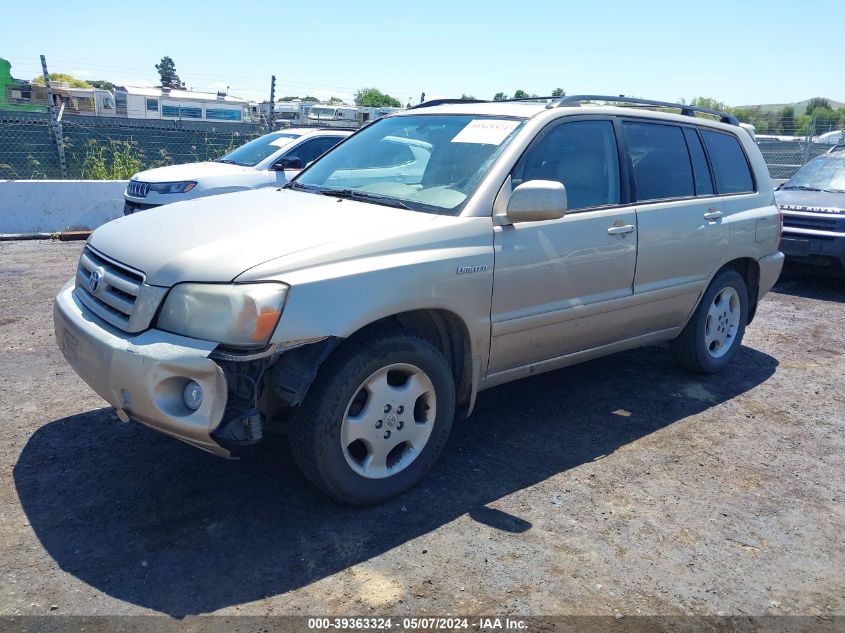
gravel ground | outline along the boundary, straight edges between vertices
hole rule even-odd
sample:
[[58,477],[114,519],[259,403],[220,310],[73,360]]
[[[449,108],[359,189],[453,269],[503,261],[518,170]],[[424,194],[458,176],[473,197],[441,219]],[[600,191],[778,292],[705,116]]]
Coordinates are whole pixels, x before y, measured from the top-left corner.
[[0,444],[0,614],[362,614],[637,615],[845,614],[845,329],[845,282],[790,271],[763,303],[731,370],[703,378],[674,369],[665,346],[644,348],[513,383],[481,394],[473,417],[456,425],[440,463],[422,485],[396,500],[374,508],[354,509],[333,504],[309,487],[294,466],[281,438],[261,447],[251,459],[224,461],[132,423],[123,425],[67,366],[55,346],[51,316],[52,297],[74,270],[80,243],[0,243],[0,399],[3,413],[3,440]]

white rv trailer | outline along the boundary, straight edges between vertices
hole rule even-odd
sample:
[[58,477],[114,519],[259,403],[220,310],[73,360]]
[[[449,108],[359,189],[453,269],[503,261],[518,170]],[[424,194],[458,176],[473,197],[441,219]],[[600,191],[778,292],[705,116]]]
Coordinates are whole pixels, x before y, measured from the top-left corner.
[[329,125],[335,124],[350,125],[356,125],[359,121],[359,110],[357,107],[340,104],[314,104],[308,113],[308,120],[312,123],[316,122]]
[[115,89],[114,97],[117,116],[135,119],[182,120],[197,120],[236,123],[251,121],[248,101],[221,93],[208,93],[166,88],[125,87],[121,86]]

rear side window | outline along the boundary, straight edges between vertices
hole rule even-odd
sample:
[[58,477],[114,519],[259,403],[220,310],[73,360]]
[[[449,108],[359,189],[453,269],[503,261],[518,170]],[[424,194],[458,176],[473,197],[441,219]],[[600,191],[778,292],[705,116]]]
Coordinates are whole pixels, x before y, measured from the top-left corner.
[[696,131],[691,128],[683,128],[683,130],[692,163],[695,183],[695,191],[697,196],[710,195],[714,193],[712,181],[705,153],[703,147]]
[[707,130],[702,130],[702,134],[713,168],[718,193],[723,194],[754,192],[754,187],[752,175],[744,153],[737,138],[731,134],[724,133]]
[[624,122],[623,126],[633,167],[637,201],[645,201],[676,198],[691,197],[695,195],[693,175],[690,158],[682,129],[678,126],[659,124],[632,122]]

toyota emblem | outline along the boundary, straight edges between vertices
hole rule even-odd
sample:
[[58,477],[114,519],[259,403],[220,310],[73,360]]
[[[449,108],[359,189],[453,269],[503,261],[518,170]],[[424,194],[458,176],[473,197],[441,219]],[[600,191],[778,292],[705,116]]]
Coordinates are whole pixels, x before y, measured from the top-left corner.
[[102,268],[98,268],[90,273],[88,280],[88,288],[92,294],[96,293],[100,286],[104,277],[104,271]]

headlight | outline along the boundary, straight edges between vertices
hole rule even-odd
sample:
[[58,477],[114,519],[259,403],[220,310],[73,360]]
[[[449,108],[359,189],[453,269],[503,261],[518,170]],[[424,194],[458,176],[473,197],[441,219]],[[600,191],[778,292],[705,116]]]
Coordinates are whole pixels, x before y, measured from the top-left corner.
[[163,183],[152,183],[149,190],[155,192],[162,194],[166,194],[185,193],[191,191],[198,183],[190,180],[185,182]]
[[169,292],[157,321],[157,328],[178,334],[233,346],[257,347],[266,344],[279,320],[288,288],[285,284],[272,282],[243,284],[213,284],[185,283],[174,286]]

